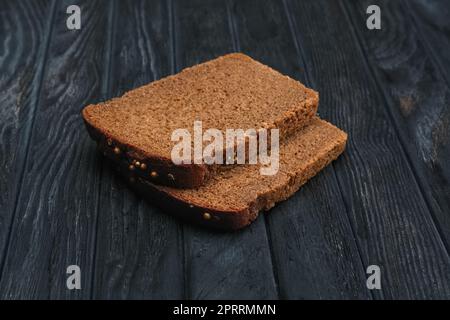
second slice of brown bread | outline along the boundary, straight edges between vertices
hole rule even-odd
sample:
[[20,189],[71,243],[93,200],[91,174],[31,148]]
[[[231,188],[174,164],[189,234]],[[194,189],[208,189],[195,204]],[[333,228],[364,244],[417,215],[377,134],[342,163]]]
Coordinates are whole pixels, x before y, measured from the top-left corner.
[[[175,129],[187,129],[192,132],[194,121],[201,119],[204,131],[210,128],[220,129],[223,133],[227,129],[240,129],[279,128],[281,139],[285,138],[308,123],[317,112],[318,93],[243,54],[234,53],[210,61],[184,70],[178,74],[151,83],[131,91],[122,96],[99,104],[88,106],[81,112],[91,136],[102,146],[107,146],[111,152],[104,153],[115,160],[128,161],[130,165],[142,177],[158,184],[191,188],[203,185],[217,170],[217,166],[198,164],[174,165],[171,160],[171,151],[174,145],[170,138]],[[140,166],[136,169],[133,164],[137,161]]]
[[156,185],[131,173],[123,166],[118,168],[122,174],[131,181],[131,185],[148,199],[168,212],[185,220],[202,224],[208,227],[229,230],[239,229],[251,223],[261,210],[267,210],[271,208],[278,202],[286,199],[294,193],[306,182],[342,153],[345,147],[347,136],[344,132],[325,121],[315,118],[309,125],[286,140],[280,147],[280,165],[278,173],[272,176],[263,176],[259,174],[260,165],[252,165],[236,166],[232,170],[221,172],[213,177],[203,186],[196,189],[178,189]]

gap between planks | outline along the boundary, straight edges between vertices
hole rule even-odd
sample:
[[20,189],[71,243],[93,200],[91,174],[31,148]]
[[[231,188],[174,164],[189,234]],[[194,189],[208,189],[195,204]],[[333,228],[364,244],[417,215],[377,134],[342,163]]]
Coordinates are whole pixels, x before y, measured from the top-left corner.
[[[105,53],[104,71],[102,75],[102,81],[101,94],[103,100],[111,97],[112,93],[111,71],[112,67],[112,56],[114,52],[114,47],[116,31],[117,5],[117,1],[114,0],[109,1],[108,16],[108,23],[107,43]],[[95,225],[94,229],[95,231],[92,237],[95,238],[91,242],[92,246],[91,251],[92,252],[91,279],[90,298],[94,300],[95,294],[95,286],[97,275],[96,269],[99,222],[99,215],[101,203],[101,199],[104,171],[104,162],[102,162],[100,166],[99,179],[97,191],[98,193],[96,201]]]

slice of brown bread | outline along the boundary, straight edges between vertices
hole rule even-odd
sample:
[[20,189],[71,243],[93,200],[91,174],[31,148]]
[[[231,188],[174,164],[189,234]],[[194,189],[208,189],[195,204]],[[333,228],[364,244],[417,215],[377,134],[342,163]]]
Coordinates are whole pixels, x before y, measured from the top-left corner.
[[84,108],[82,114],[90,134],[100,145],[108,146],[111,152],[105,153],[112,158],[129,160],[130,167],[144,177],[158,184],[187,188],[198,187],[217,171],[218,166],[201,164],[174,165],[171,159],[171,151],[175,143],[171,141],[172,132],[176,129],[187,129],[192,133],[195,120],[202,120],[203,131],[211,128],[220,129],[223,133],[227,129],[240,129],[279,128],[281,140],[308,123],[317,112],[319,98],[317,92],[307,88],[300,83],[242,54],[234,53],[185,69],[179,73],[130,91],[121,97]]
[[129,180],[132,187],[150,201],[166,210],[170,213],[183,219],[214,228],[229,230],[239,229],[251,223],[261,210],[269,210],[278,202],[286,199],[294,193],[308,180],[341,154],[346,146],[347,134],[325,121],[315,118],[309,125],[284,141],[280,148],[280,165],[278,173],[272,176],[264,176],[259,173],[260,165],[248,165],[236,166],[231,170],[221,172],[211,178],[205,185],[195,189],[179,189],[156,185],[130,172],[127,168],[125,163],[117,169]]

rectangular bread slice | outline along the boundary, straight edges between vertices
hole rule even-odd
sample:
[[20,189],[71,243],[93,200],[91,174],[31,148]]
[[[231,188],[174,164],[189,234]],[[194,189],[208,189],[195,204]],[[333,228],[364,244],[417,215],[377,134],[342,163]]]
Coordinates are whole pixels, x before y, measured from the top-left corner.
[[148,179],[157,184],[183,188],[193,188],[203,185],[218,169],[218,165],[192,164],[174,165],[171,159],[171,152],[175,143],[171,141],[172,132],[176,129],[188,129],[192,134],[194,121],[201,120],[204,130],[215,128],[223,132],[227,129],[241,129],[280,128],[280,139],[288,136],[308,123],[316,113],[319,99],[318,93],[243,54],[234,53],[185,69],[179,73],[130,91],[122,96],[102,103],[85,107],[82,114],[91,137],[102,147],[108,147],[110,152],[105,152],[111,159],[128,161],[132,169],[136,167],[134,163],[138,163],[136,172],[142,177]]
[[224,171],[212,177],[205,185],[195,189],[178,189],[154,184],[128,171],[125,165],[117,167],[133,188],[153,203],[168,212],[183,219],[216,229],[235,230],[246,226],[256,219],[260,211],[270,209],[278,202],[286,199],[296,192],[301,186],[342,153],[346,144],[347,136],[344,132],[323,120],[314,118],[309,125],[296,133],[281,144],[280,149],[280,167],[278,173],[273,176],[262,176],[259,172],[260,165],[249,165],[235,166],[232,170]]

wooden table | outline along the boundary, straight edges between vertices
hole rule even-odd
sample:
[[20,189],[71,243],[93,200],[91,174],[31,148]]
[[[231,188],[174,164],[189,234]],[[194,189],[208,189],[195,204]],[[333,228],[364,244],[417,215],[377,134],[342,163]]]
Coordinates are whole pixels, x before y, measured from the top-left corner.
[[[174,298],[207,299],[216,298],[347,299],[450,298],[450,4],[447,0],[375,1],[282,0],[206,1],[76,1],[81,8],[81,30],[68,30],[66,8],[75,1],[25,1],[3,0],[0,9],[0,298],[146,298]],[[107,165],[88,136],[79,113],[84,105],[102,100],[206,60],[233,51],[241,51],[320,91],[320,115],[349,133],[348,149],[341,157],[288,200],[261,217],[250,227],[238,233],[215,233],[178,222],[132,193]],[[373,1],[381,7],[382,30],[367,30],[367,8]],[[366,286],[368,265],[379,265],[381,272],[381,290],[369,290]],[[81,269],[81,290],[67,290],[67,266],[78,265]]]

